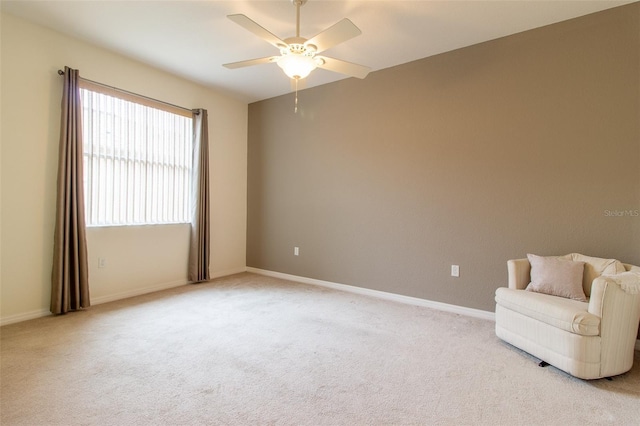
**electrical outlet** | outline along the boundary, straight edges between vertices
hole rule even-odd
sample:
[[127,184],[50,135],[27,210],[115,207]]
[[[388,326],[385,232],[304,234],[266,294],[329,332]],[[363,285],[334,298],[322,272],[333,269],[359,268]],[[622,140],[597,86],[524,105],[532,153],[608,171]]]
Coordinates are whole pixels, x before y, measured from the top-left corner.
[[451,265],[451,276],[454,277],[459,277],[460,275],[460,270],[459,265]]
[[106,266],[106,258],[99,257],[98,260],[98,268],[105,268]]
[[294,247],[294,256],[299,256],[299,247]]

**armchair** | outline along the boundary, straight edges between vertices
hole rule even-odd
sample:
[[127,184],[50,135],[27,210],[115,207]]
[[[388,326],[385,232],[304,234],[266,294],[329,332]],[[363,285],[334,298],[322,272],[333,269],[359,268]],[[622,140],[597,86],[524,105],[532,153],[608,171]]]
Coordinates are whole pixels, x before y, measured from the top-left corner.
[[583,283],[584,301],[538,292],[525,290],[531,281],[532,269],[530,259],[508,260],[508,288],[501,287],[496,290],[496,334],[499,338],[576,377],[584,379],[594,379],[618,375],[630,370],[633,364],[634,350],[640,319],[640,267],[621,263],[612,259],[594,258],[572,253],[561,258],[578,263],[584,263]]

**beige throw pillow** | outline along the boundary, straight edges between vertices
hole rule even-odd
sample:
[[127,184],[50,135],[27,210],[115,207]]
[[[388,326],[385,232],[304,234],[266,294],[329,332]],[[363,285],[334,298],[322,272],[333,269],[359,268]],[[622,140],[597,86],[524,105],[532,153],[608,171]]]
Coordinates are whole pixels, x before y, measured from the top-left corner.
[[583,262],[585,263],[583,277],[583,290],[586,296],[590,296],[591,286],[594,279],[604,274],[611,275],[617,274],[625,272],[625,267],[620,261],[613,259],[609,259],[587,256],[577,253],[572,253],[561,257],[570,260]]
[[622,290],[630,294],[640,294],[640,272],[636,271],[626,271],[621,273],[613,275],[608,275],[604,274],[600,277],[611,279],[619,285]]
[[582,285],[585,262],[575,261],[557,257],[544,257],[531,254],[527,254],[528,259],[531,266],[531,281],[525,290],[536,292],[577,300],[585,302],[587,301]]

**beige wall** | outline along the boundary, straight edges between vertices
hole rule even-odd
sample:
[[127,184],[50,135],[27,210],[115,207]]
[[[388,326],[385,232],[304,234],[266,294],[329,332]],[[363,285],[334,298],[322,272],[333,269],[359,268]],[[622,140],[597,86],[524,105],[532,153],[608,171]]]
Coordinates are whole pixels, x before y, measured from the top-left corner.
[[[245,265],[246,211],[247,105],[193,83],[3,13],[1,34],[2,52],[2,152],[1,307],[0,318],[4,323],[48,312],[54,216],[60,102],[62,80],[56,71],[66,65],[78,69],[83,77],[190,108],[201,107],[209,111],[212,217],[212,241],[211,272],[215,276],[244,270]],[[99,302],[157,289],[186,283],[188,225],[137,227],[89,228],[88,238],[92,300]],[[106,269],[97,269],[97,257],[107,258]]]
[[[248,215],[247,266],[493,311],[495,289],[506,284],[506,260],[532,254],[553,255],[574,252],[614,258],[640,266],[640,216],[609,217],[605,211],[640,210],[640,4],[634,4],[496,40],[370,74],[365,80],[350,79],[300,92],[300,112],[294,115],[292,94],[249,105]],[[460,264],[460,278],[450,277],[451,264]],[[300,246],[300,257],[293,256],[293,246]]]

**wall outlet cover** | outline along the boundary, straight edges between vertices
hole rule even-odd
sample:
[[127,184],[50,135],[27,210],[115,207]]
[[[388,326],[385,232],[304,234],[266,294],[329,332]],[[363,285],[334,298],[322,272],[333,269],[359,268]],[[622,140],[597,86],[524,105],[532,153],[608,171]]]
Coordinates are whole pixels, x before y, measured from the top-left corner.
[[455,277],[459,277],[460,275],[460,270],[459,265],[451,265],[451,276]]

